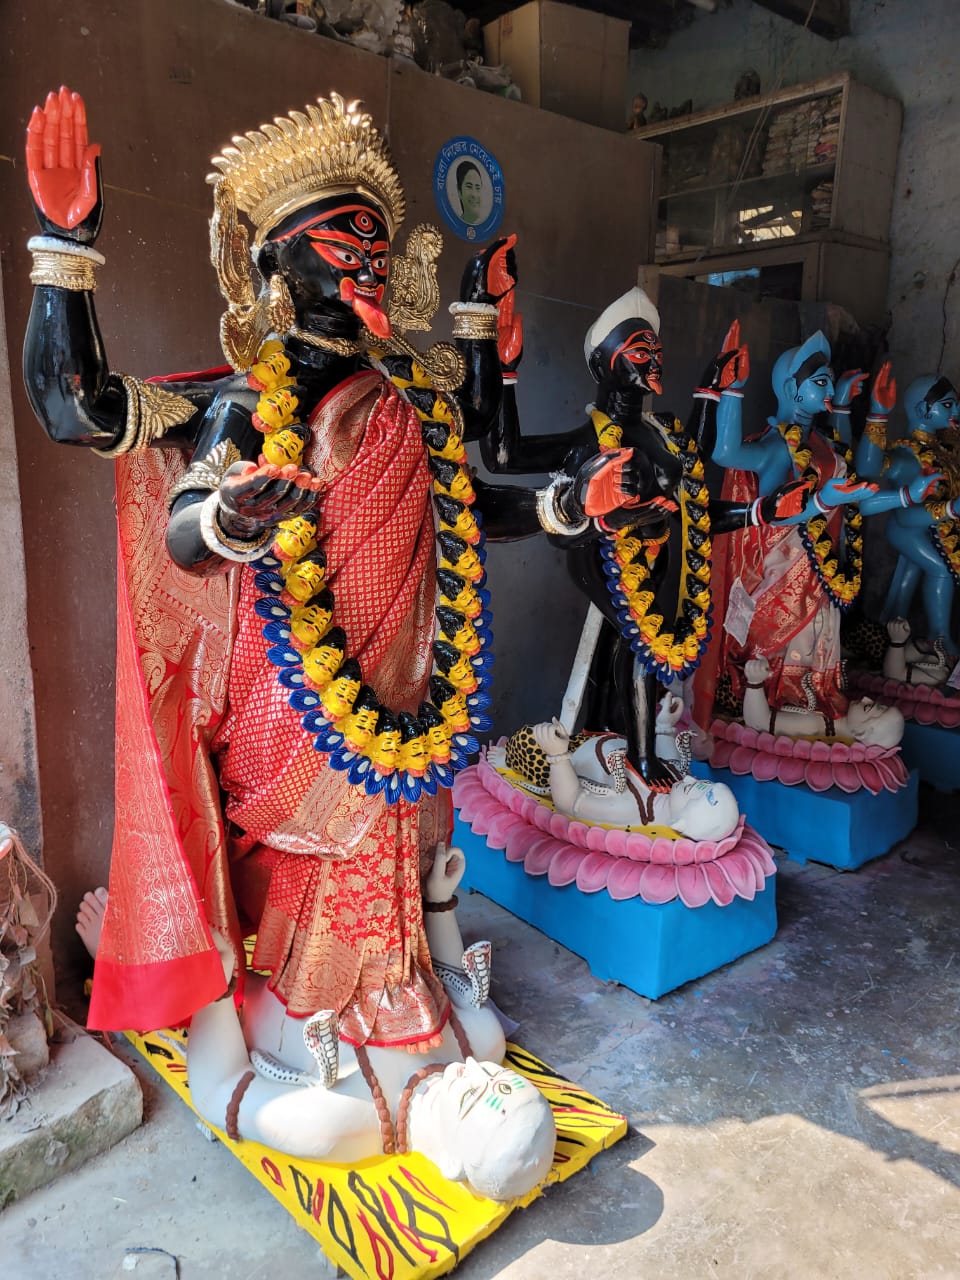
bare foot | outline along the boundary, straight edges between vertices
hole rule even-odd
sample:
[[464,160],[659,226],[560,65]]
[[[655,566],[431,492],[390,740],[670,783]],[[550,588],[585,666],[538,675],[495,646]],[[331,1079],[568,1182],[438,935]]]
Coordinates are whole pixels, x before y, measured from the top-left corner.
[[75,927],[91,957],[96,957],[100,939],[108,896],[107,888],[99,887],[95,891],[85,893],[79,907]]

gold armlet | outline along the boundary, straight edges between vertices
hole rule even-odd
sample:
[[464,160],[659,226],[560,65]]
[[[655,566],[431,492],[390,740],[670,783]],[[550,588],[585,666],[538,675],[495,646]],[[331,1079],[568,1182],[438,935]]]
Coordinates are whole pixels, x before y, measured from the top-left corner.
[[104,458],[114,458],[129,453],[140,453],[172,427],[188,422],[197,411],[197,407],[188,399],[158,386],[127,375],[120,375],[126,396],[127,412],[123,433],[118,441],[108,448],[93,450]]
[[886,439],[887,423],[886,419],[872,418],[868,417],[865,424],[864,433],[867,439],[874,445],[881,449],[886,449]]

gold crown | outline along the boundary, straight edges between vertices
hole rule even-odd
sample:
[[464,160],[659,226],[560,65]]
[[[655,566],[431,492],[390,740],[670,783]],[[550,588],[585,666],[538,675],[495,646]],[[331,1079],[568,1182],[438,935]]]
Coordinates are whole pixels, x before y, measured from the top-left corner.
[[211,161],[222,173],[208,176],[210,182],[228,181],[233,191],[237,207],[244,211],[256,228],[255,246],[263,243],[269,233],[284,217],[320,197],[354,191],[372,198],[385,214],[392,238],[404,217],[405,203],[402,188],[387,145],[367,113],[361,112],[359,102],[347,104],[338,93],[306,107],[306,115],[298,111],[274,119],[273,123],[232,139],[234,143]]

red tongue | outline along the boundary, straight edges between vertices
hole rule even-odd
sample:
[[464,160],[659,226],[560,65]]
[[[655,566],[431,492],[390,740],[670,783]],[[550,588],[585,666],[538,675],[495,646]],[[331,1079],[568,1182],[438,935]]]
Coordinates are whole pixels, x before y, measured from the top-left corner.
[[658,395],[662,394],[662,388],[659,377],[650,374],[647,378],[648,387],[653,393]]
[[378,305],[367,301],[355,294],[351,301],[352,307],[365,326],[376,336],[385,339],[391,337],[391,325],[388,317],[384,310]]

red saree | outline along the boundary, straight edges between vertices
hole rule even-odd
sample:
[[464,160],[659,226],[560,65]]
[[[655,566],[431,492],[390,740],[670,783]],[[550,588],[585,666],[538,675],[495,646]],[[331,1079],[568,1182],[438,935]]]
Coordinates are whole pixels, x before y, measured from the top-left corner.
[[[343,1035],[355,1043],[421,1043],[438,1034],[448,1014],[447,1000],[431,969],[423,926],[419,879],[421,854],[449,837],[452,813],[448,796],[389,807],[352,786],[317,753],[279,686],[253,608],[255,566],[234,567],[212,579],[189,575],[170,562],[164,546],[165,496],[185,465],[180,454],[151,451],[117,464],[120,541],[117,710],[117,812],[108,909],[96,966],[89,1026],[103,1029],[152,1028],[183,1021],[225,988],[208,925],[240,942],[236,895],[258,935],[255,965],[271,970],[270,985],[296,1017],[327,1007],[339,1010]],[[380,375],[364,371],[341,384],[316,408],[305,463],[324,480],[320,534],[341,625],[368,681],[391,708],[414,710],[425,695],[430,666],[435,580],[430,479],[417,416]]]
[[[726,535],[715,550],[712,583],[714,627],[707,653],[695,679],[694,719],[702,729],[709,730],[717,681],[725,673],[730,676],[734,694],[742,698],[744,663],[752,656],[766,656],[772,672],[766,691],[771,707],[806,706],[806,684],[812,687],[819,709],[831,718],[844,714],[848,702],[843,692],[840,645],[840,611],[834,607],[809,561],[797,526],[774,527],[752,527]],[[755,606],[744,644],[724,628],[733,588],[738,581]],[[820,485],[845,473],[843,462],[824,439],[812,431],[809,442]],[[755,473],[730,470],[724,478],[723,498],[737,501],[752,501],[758,494]],[[827,526],[834,540],[841,532],[842,508],[837,508]]]

